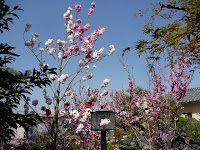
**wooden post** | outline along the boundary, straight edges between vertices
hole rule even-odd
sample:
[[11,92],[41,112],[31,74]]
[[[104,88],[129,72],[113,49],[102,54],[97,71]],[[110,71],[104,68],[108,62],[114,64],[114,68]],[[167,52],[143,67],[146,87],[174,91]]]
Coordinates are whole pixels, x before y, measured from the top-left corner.
[[101,150],[107,150],[107,146],[106,135],[106,131],[101,131]]

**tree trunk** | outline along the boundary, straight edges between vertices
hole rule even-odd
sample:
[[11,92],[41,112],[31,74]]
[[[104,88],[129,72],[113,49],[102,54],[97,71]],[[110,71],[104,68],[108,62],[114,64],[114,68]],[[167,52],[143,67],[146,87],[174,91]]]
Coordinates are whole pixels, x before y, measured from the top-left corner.
[[56,147],[58,143],[57,140],[58,142],[58,121],[59,107],[59,100],[56,100],[56,103],[54,108],[55,112],[54,116],[53,117],[53,123],[52,128],[53,126],[52,131],[53,133],[51,138],[52,138],[51,150],[56,150]]
[[[52,127],[53,127],[51,131],[52,133],[52,137],[51,150],[56,150],[56,148],[58,144],[58,123],[59,115],[58,117],[59,113],[59,103],[60,99],[59,101],[60,93],[60,83],[58,83],[58,88],[56,93],[55,94],[57,95],[54,95],[55,99],[54,109],[53,122]],[[59,78],[61,75],[61,68],[59,71]]]

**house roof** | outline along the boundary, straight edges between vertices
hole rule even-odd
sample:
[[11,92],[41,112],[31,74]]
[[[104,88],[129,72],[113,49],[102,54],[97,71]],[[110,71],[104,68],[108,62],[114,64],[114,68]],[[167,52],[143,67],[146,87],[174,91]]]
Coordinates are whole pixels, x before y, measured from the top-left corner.
[[185,97],[181,99],[182,104],[183,103],[194,102],[200,101],[200,87],[197,87],[193,88],[189,88],[186,93]]

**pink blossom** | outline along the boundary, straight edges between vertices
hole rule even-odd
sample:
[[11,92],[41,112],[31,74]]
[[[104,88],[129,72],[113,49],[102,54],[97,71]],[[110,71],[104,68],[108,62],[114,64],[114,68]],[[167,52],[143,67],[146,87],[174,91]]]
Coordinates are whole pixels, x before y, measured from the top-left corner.
[[74,30],[78,28],[79,27],[78,23],[76,23],[72,25],[72,29]]
[[54,51],[55,53],[55,48],[48,47],[50,48],[47,48],[49,54],[52,55],[53,55]]
[[80,32],[76,32],[74,36],[76,38],[80,37],[81,36]]
[[70,88],[67,88],[66,92],[65,92],[64,96],[70,96],[72,94],[72,90],[71,92]]
[[74,46],[74,49],[77,54],[81,53],[80,52],[79,49],[79,44],[77,42]]
[[63,56],[63,59],[65,59],[70,55],[71,55],[73,51],[73,47],[71,46],[69,47],[68,47]]
[[64,13],[63,16],[65,19],[69,19],[70,13]]
[[91,74],[87,76],[83,76],[82,79],[84,81],[91,79],[93,76],[92,72]]
[[94,11],[94,9],[90,8],[89,7],[89,11],[88,15],[91,16]]
[[94,9],[96,7],[95,2],[92,2],[91,5]]
[[77,4],[75,7],[76,11],[79,12],[81,11],[81,5]]
[[81,19],[77,19],[77,23],[81,23],[83,21]]
[[68,102],[67,101],[64,105],[64,108],[67,109],[69,107],[70,103]]
[[178,119],[176,116],[174,119],[175,122],[179,120]]
[[82,34],[84,33],[84,28],[78,27],[77,31]]
[[86,75],[85,77],[84,75],[82,78],[83,81],[86,81],[87,79]]
[[76,95],[76,93],[74,92],[72,92],[71,97],[73,99],[75,99]]
[[90,27],[90,24],[86,24],[83,28],[86,32]]

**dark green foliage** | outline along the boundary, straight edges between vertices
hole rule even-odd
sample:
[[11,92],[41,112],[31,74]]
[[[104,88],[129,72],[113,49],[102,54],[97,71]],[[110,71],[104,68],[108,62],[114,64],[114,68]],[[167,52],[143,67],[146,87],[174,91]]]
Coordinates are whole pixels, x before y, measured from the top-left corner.
[[9,26],[8,25],[9,23],[13,23],[11,24],[15,23],[13,22],[14,18],[13,17],[17,18],[18,19],[19,19],[18,15],[15,12],[18,10],[22,11],[24,10],[18,7],[20,6],[15,6],[11,11],[10,8],[8,5],[6,5],[4,0],[1,0],[0,3],[0,11],[1,9],[0,14],[0,32],[3,33],[3,30],[10,30]]
[[[41,68],[38,72],[34,67],[32,74],[29,72],[23,73],[19,71],[7,67],[7,64],[12,63],[18,55],[13,52],[15,48],[6,44],[0,43],[0,143],[5,143],[9,141],[14,134],[14,129],[17,129],[18,126],[22,126],[27,131],[29,125],[35,125],[37,120],[40,119],[38,115],[27,114],[27,115],[17,113],[17,109],[19,105],[21,100],[26,100],[26,96],[32,92],[34,87],[38,87],[42,88],[44,86],[49,85],[51,81],[48,79],[47,74],[50,73],[54,73],[55,68],[50,69],[46,68]],[[19,6],[15,6],[11,11],[9,6],[5,4],[4,5],[5,1],[0,1],[0,7],[1,11],[0,16],[0,30],[2,34],[4,30],[11,30],[8,26],[8,22],[13,23],[13,18],[8,17],[14,17],[19,18],[14,12],[17,10],[23,10]]]
[[178,131],[179,131],[177,135],[180,135],[176,138],[180,138],[184,139],[183,138],[187,139],[189,143],[188,147],[190,147],[192,149],[200,149],[200,121],[198,121],[192,118],[183,118],[181,117],[177,123]]

